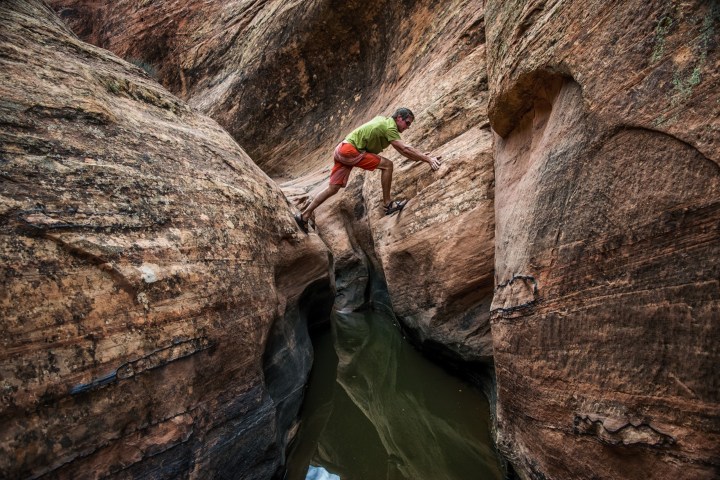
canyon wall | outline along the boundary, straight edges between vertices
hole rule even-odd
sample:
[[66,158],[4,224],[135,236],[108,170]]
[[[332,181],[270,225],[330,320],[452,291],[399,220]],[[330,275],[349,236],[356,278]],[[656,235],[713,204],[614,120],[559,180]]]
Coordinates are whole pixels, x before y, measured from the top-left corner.
[[[714,478],[720,467],[718,378],[720,211],[719,207],[718,2],[629,1],[621,5],[570,0],[357,2],[353,0],[169,2],[51,0],[54,10],[80,36],[142,67],[195,110],[207,114],[234,137],[298,209],[327,184],[333,146],[356,125],[401,106],[412,108],[417,119],[402,138],[422,149],[444,157],[438,173],[385,150],[395,164],[393,195],[411,200],[401,215],[382,216],[379,173],[354,171],[347,189],[317,209],[313,233],[300,236],[276,187],[218,127],[163,91],[139,70],[66,36],[8,38],[11,23],[3,23],[4,100],[26,90],[9,88],[38,70],[37,88],[58,103],[65,84],[77,85],[67,104],[33,109],[30,100],[7,102],[4,120],[23,141],[46,144],[78,121],[88,125],[85,141],[71,153],[89,163],[102,152],[124,166],[111,185],[95,176],[52,201],[6,195],[36,216],[6,215],[7,238],[43,239],[68,256],[90,257],[129,289],[124,309],[145,318],[146,289],[156,288],[156,270],[182,254],[176,265],[201,263],[198,252],[154,246],[168,235],[166,196],[190,211],[178,221],[201,251],[218,250],[225,269],[191,276],[203,314],[182,318],[180,347],[161,350],[170,359],[125,383],[105,359],[84,368],[79,382],[59,381],[50,368],[3,376],[44,385],[62,385],[81,395],[108,395],[141,381],[148,391],[174,368],[190,369],[195,379],[223,370],[208,392],[190,385],[224,405],[241,406],[195,428],[182,445],[195,465],[228,467],[229,443],[199,444],[204,432],[242,431],[236,452],[244,452],[259,478],[275,469],[283,439],[268,446],[252,443],[266,438],[242,427],[257,412],[268,412],[258,426],[276,439],[290,422],[294,385],[287,377],[302,377],[307,365],[301,355],[289,365],[281,363],[307,321],[326,303],[334,281],[336,308],[354,310],[370,301],[390,303],[409,334],[428,351],[473,364],[495,361],[498,391],[498,444],[522,478]],[[77,232],[53,227],[50,234],[19,234],[44,223],[72,223],[58,214],[88,203],[101,219],[111,208],[83,200],[113,193],[126,202],[130,218],[144,226],[106,231],[105,223],[75,242]],[[28,175],[66,183],[67,165],[32,146],[25,157]],[[124,472],[153,471],[156,454],[137,454],[138,464],[127,461],[125,451],[106,440],[97,454],[85,449],[79,459],[116,455]],[[41,69],[66,41],[79,56],[80,67],[56,67],[65,77],[54,77]],[[106,431],[149,428],[170,415],[155,406],[143,424],[124,415]],[[223,379],[246,379],[247,392],[231,399],[218,393]],[[158,173],[142,155],[162,146],[163,169]],[[122,346],[129,363],[149,355],[154,366],[160,355]],[[22,44],[40,51],[33,65],[21,68]],[[45,16],[28,30],[35,33],[62,28]],[[105,80],[99,57],[125,69]],[[29,263],[43,283],[55,281],[45,266]],[[241,205],[242,217],[225,218],[228,200]],[[228,352],[241,352],[250,367],[228,363]],[[143,332],[132,319],[111,332]],[[5,185],[24,185],[16,176],[4,167]],[[224,278],[206,293],[203,275]],[[13,254],[11,265],[30,262],[29,253]],[[169,182],[167,171],[180,173],[187,183]],[[194,348],[181,342],[201,338],[213,339]],[[331,252],[329,280],[323,241]],[[183,150],[194,161],[173,162]],[[272,410],[288,394],[291,406]],[[111,190],[139,176],[124,190]]]
[[396,163],[393,196],[411,200],[400,216],[383,218],[378,173],[353,172],[349,188],[316,211],[318,231],[333,253],[339,309],[355,309],[388,286],[394,310],[415,340],[440,354],[468,361],[489,363],[492,354],[489,325],[489,309],[493,288],[493,191],[492,138],[487,117],[487,77],[484,66],[485,38],[482,4],[468,0],[404,2],[392,5],[377,0],[340,2],[334,0],[230,2],[145,2],[119,1],[107,6],[86,0],[52,0],[55,10],[85,39],[127,58],[149,63],[165,86],[219,122],[248,152],[256,163],[281,184],[287,197],[300,207],[327,184],[333,148],[348,132],[378,114],[390,115],[399,106],[411,107],[417,118],[403,138],[413,145],[444,157],[445,166],[438,172],[405,159],[390,149],[385,152]]
[[624,2],[534,1],[506,2],[488,0],[486,7],[491,122],[495,135],[496,215],[496,291],[492,307],[492,329],[498,390],[499,443],[524,478],[609,478],[711,479],[720,473],[720,388],[718,375],[720,324],[720,130],[718,33],[720,10],[718,2]]
[[328,314],[332,299],[327,249],[316,236],[304,236],[297,228],[281,191],[214,120],[199,114],[158,85],[140,69],[101,49],[79,41],[42,1],[8,0],[0,4],[0,275],[3,286],[0,295],[2,350],[0,354],[0,478],[270,478],[280,468],[312,359],[306,324],[316,315]]

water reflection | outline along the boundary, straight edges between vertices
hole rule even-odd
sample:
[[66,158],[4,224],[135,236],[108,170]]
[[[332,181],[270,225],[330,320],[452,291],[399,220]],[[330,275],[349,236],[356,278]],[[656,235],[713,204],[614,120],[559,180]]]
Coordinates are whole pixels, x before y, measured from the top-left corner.
[[429,362],[404,341],[390,319],[376,312],[337,314],[332,329],[315,337],[315,361],[304,405],[301,427],[289,458],[287,480],[301,480],[315,478],[340,478],[344,480],[503,479],[503,474],[491,445],[487,402],[482,394]]

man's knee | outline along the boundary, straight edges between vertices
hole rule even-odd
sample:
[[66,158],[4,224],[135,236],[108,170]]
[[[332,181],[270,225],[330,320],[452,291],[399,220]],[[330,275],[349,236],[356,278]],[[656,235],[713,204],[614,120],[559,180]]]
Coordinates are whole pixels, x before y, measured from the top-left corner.
[[377,168],[391,170],[393,169],[393,162],[390,160],[384,157],[380,157],[380,162]]
[[327,188],[329,195],[334,195],[338,193],[342,187],[341,185],[333,184],[329,184]]

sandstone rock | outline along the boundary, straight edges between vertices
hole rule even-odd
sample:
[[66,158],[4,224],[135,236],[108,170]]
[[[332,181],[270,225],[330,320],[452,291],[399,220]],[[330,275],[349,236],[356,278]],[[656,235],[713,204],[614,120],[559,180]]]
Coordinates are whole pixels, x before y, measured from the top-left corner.
[[310,351],[305,324],[328,309],[328,252],[318,238],[299,233],[282,193],[218,124],[195,112],[136,68],[106,51],[78,41],[43,3],[36,0],[10,0],[0,3],[0,235],[2,328],[0,434],[0,476],[4,478],[203,478],[214,477],[269,478],[278,469],[309,366]]
[[[416,72],[408,72],[410,79],[398,89],[397,104],[415,105],[416,120],[404,136],[408,142],[434,154],[443,156],[444,165],[434,174],[427,164],[416,164],[389,151],[396,164],[393,190],[396,197],[411,200],[399,215],[387,218],[375,205],[368,204],[369,219],[379,257],[382,263],[395,312],[425,348],[467,361],[488,361],[492,355],[489,334],[488,312],[492,291],[494,218],[493,211],[493,189],[492,142],[487,121],[487,78],[484,72],[484,23],[482,6],[465,1],[462,5],[447,5],[439,17],[419,15],[414,23],[423,27],[417,51],[426,52],[425,64]],[[374,202],[381,198],[378,179],[368,179],[365,184],[365,198]],[[403,68],[400,56],[396,68]]]
[[[390,217],[383,217],[379,173],[354,171],[347,189],[317,210],[319,232],[334,254],[338,296],[349,309],[367,302],[367,291],[380,292],[375,283],[386,283],[393,309],[412,336],[428,350],[454,359],[488,362],[492,354],[489,333],[489,311],[493,278],[493,200],[492,141],[487,120],[486,88],[487,79],[484,73],[484,26],[481,6],[465,2],[446,5],[431,12],[429,4],[421,3],[408,13],[412,46],[402,44],[386,62],[388,71],[400,73],[375,94],[374,103],[383,106],[380,111],[373,105],[365,109],[365,117],[358,118],[357,125],[379,113],[390,114],[396,106],[409,105],[417,116],[413,125],[402,137],[410,143],[444,157],[445,165],[436,174],[426,165],[408,161],[389,148],[383,153],[395,161],[393,195],[410,201],[401,214]],[[327,170],[321,169],[303,178],[283,184],[285,190],[304,185],[314,195],[327,185]],[[341,136],[324,145],[327,159]],[[407,66],[408,57],[420,56],[415,69]],[[363,290],[356,280],[369,278],[370,288]],[[330,160],[326,159],[325,169],[329,170]]]
[[495,132],[496,196],[496,291],[493,301],[492,328],[498,389],[499,441],[523,478],[715,478],[720,467],[720,402],[717,370],[720,334],[720,294],[718,262],[720,251],[720,107],[716,98],[720,82],[717,36],[720,14],[716,3],[624,2],[621,6],[598,2],[490,1],[486,3],[491,122]]
[[332,199],[317,212],[319,232],[333,253],[339,309],[354,309],[377,297],[386,281],[395,310],[418,342],[452,357],[486,362],[490,359],[489,312],[493,278],[493,172],[486,97],[487,81],[484,64],[484,25],[482,5],[464,0],[438,4],[428,1],[389,6],[383,2],[347,2],[340,7],[327,1],[288,2],[152,2],[139,7],[136,2],[118,1],[109,6],[86,0],[52,0],[53,7],[84,38],[128,58],[139,58],[154,64],[164,84],[224,126],[263,169],[280,182],[289,198],[300,202],[324,189],[335,144],[355,127],[377,114],[390,114],[400,105],[412,107],[418,118],[406,137],[413,145],[445,155],[447,166],[435,175],[424,165],[415,165],[389,150],[385,153],[397,161],[394,194],[413,199],[401,217],[390,220],[377,217],[381,212],[377,173],[354,172],[353,177],[370,178],[364,186],[354,183],[341,197]]
[[[397,72],[385,71],[385,63],[393,48],[408,46],[412,39],[409,35],[397,36],[396,27],[408,13],[400,8],[389,8],[380,0],[345,2],[341,5],[325,0],[294,2],[275,0],[215,2],[197,1],[139,2],[122,0],[108,4],[87,0],[51,0],[51,4],[82,38],[126,58],[139,60],[152,66],[165,86],[195,107],[211,116],[226,128],[264,170],[274,176],[310,172],[308,153],[317,146],[318,139],[340,134],[358,121],[354,111],[363,111],[374,98],[367,99],[362,91],[369,86],[378,89],[386,77],[396,76]],[[324,163],[328,154],[322,149],[313,160],[316,168]],[[402,30],[412,30],[411,22]],[[387,45],[388,39],[398,45]]]
[[[493,288],[493,341],[498,373],[500,441],[524,478],[568,478],[709,477],[718,467],[717,339],[718,301],[718,68],[717,50],[718,8],[714,2],[624,2],[621,6],[596,1],[446,2],[344,2],[156,2],[53,0],[54,7],[82,36],[127,58],[151,62],[163,84],[228,129],[264,170],[281,183],[288,197],[300,205],[325,185],[333,146],[351,129],[376,114],[388,114],[400,104],[414,109],[418,119],[404,138],[421,148],[444,154],[447,165],[437,174],[396,157],[395,195],[411,199],[403,214],[390,218],[381,216],[378,174],[355,172],[348,189],[317,210],[317,230],[332,251],[339,305],[350,310],[363,305],[386,281],[394,308],[419,342],[465,360],[489,360],[488,310]],[[492,153],[486,119],[489,77],[489,116],[496,134]],[[484,42],[489,41],[487,70]],[[277,339],[293,329],[279,329]],[[497,238],[493,260],[493,227]]]

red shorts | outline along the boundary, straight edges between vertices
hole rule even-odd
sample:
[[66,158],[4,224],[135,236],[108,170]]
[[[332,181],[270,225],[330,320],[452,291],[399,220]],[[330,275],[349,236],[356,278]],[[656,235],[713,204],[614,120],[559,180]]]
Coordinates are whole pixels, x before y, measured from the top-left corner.
[[[354,166],[371,171],[376,169],[380,163],[381,159],[378,155],[372,153],[364,152],[360,160],[352,165],[348,165],[335,160],[334,165],[332,169],[329,183],[333,185],[338,185],[345,187],[349,177],[350,172]],[[361,153],[351,143],[341,143],[336,150],[336,155],[338,154],[345,158],[349,161],[357,158]]]

